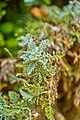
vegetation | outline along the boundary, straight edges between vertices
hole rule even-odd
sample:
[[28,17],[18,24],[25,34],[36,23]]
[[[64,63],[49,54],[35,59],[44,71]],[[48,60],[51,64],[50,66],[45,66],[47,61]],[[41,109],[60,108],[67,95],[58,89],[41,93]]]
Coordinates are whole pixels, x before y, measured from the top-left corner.
[[[0,2],[0,31],[0,50],[1,50],[0,54],[1,58],[6,58],[4,59],[0,59],[0,64],[1,62],[0,69],[1,67],[0,74],[0,119],[9,120],[67,120],[80,120],[80,112],[79,114],[80,108],[80,69],[80,1],[70,1],[69,5],[60,8],[52,4],[50,0],[44,0],[38,1],[34,0],[30,1],[25,0],[20,2],[18,6],[16,2],[16,7],[14,9],[18,8],[18,11],[13,13],[12,9],[6,6],[11,3],[11,1],[7,2]],[[9,17],[14,14],[13,20]]]

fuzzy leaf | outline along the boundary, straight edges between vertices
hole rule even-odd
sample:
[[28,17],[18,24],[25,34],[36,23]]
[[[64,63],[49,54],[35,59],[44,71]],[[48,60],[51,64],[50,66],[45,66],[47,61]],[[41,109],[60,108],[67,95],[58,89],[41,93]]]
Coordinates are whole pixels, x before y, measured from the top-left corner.
[[39,50],[43,50],[47,47],[45,46],[50,42],[47,40],[43,40],[40,44],[38,48]]
[[27,93],[20,89],[20,93],[22,96],[24,100],[28,100],[31,101],[33,97],[31,94]]
[[27,74],[30,75],[34,69],[36,64],[37,63],[30,63],[27,67]]

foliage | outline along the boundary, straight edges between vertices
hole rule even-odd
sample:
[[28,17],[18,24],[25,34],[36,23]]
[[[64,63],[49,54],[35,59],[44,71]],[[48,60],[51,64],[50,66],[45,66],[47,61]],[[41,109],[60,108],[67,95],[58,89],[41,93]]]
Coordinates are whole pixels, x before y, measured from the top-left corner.
[[[70,2],[70,4],[62,8],[62,9],[55,6],[46,6],[46,7],[41,3],[35,7],[35,2],[27,3],[25,4],[29,7],[27,7],[27,14],[23,15],[19,20],[17,17],[17,21],[19,28],[19,29],[16,33],[17,36],[21,36],[19,39],[19,45],[23,48],[19,52],[20,59],[18,59],[19,63],[16,65],[15,70],[14,69],[14,67],[13,67],[15,63],[11,60],[9,60],[13,62],[4,62],[6,61],[1,62],[1,68],[0,73],[2,82],[1,85],[2,95],[0,99],[0,104],[1,106],[0,113],[6,120],[5,116],[8,119],[25,119],[37,119],[41,116],[41,120],[44,113],[47,118],[51,120],[55,119],[60,120],[67,118],[71,120],[75,119],[75,114],[80,104],[80,69],[80,18],[79,20],[80,12],[80,2],[78,1],[73,1],[75,2]],[[59,97],[56,105],[55,101],[57,98],[59,94]],[[79,114],[76,119],[80,117],[80,111]],[[38,9],[38,15],[35,14]],[[7,44],[11,46],[10,42]],[[59,106],[60,112],[58,109]],[[31,6],[27,5],[31,4]],[[12,71],[14,70],[14,73]],[[16,75],[14,75],[15,72]],[[44,13],[46,12],[47,14]],[[26,34],[29,33],[31,34]],[[2,38],[4,37],[3,35]],[[10,116],[9,118],[7,117]]]
[[2,98],[1,96],[0,101],[2,103],[0,113],[2,118],[4,118],[4,120],[7,120],[5,119],[10,120],[11,118],[11,120],[15,119],[20,120],[25,119],[23,120],[28,119],[30,120],[31,118],[31,112],[27,105],[27,100],[23,100],[19,101],[19,98],[20,100],[19,94],[15,93],[17,92],[11,91],[9,93],[9,97],[10,101],[6,101],[8,100],[6,98]]
[[[33,110],[34,106],[39,105],[39,103],[45,99],[46,98],[48,98],[47,102],[46,100],[47,105],[44,107],[42,108],[45,108],[45,114],[49,120],[52,120],[53,118],[52,101],[51,96],[52,94],[48,91],[52,92],[49,90],[51,85],[50,83],[54,80],[49,79],[51,76],[51,78],[55,75],[56,69],[55,59],[56,59],[61,56],[58,56],[58,54],[54,55],[50,55],[47,51],[45,51],[47,43],[48,44],[49,44],[48,40],[42,40],[42,42],[38,45],[37,46],[33,39],[29,34],[25,36],[22,36],[18,39],[20,39],[19,45],[24,48],[20,52],[20,58],[23,59],[23,72],[22,74],[28,79],[22,79],[18,78],[16,82],[18,82],[18,80],[19,79],[19,83],[20,82],[24,83],[22,87],[20,87],[19,92],[20,92],[19,94],[13,91],[9,91],[8,96],[9,97],[4,96],[0,98],[1,104],[2,102],[1,114],[2,118],[7,119],[18,119],[20,120],[25,119],[23,120],[27,119],[31,120],[31,111]],[[22,96],[20,99],[20,95]],[[55,97],[54,94],[53,97]],[[32,105],[33,107],[33,108],[31,107]],[[53,63],[54,60],[54,65]],[[40,105],[43,106],[45,105]]]

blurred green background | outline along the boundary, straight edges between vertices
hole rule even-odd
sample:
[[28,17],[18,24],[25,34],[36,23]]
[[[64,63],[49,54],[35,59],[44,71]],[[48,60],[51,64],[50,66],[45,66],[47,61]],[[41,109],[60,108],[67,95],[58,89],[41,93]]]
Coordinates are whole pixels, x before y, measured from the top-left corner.
[[[42,5],[46,5],[48,6],[52,5],[56,5],[60,7],[64,7],[63,6],[68,4],[69,2],[69,0],[0,0],[0,57],[5,58],[3,57],[8,57],[8,55],[4,49],[5,47],[14,55],[12,56],[16,56],[17,54],[16,50],[17,51],[19,49],[16,38],[22,34],[25,34],[24,27],[28,25],[27,23],[31,24],[32,22],[34,19],[31,18],[30,15],[29,11],[32,6],[38,6],[38,7]],[[30,25],[29,25],[29,29],[25,31],[28,32],[30,31]],[[31,23],[30,22],[31,19]]]

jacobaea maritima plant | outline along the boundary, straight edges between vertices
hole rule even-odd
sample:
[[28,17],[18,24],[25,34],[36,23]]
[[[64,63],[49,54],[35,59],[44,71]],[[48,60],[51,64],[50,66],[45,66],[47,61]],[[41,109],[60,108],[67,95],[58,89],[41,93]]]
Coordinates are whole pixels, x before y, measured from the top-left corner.
[[41,116],[40,115],[42,110],[44,114],[44,118],[46,116],[48,120],[53,120],[54,118],[53,106],[55,103],[55,99],[58,97],[57,92],[57,85],[58,79],[55,79],[55,76],[58,72],[58,68],[56,62],[62,55],[59,52],[55,53],[49,54],[47,46],[49,43],[49,41],[47,40],[42,40],[40,43],[36,41],[35,43],[35,38],[31,37],[28,33],[26,36],[22,36],[18,39],[20,40],[19,44],[22,48],[20,52],[19,52],[21,60],[23,61],[20,61],[19,65],[22,66],[21,69],[21,73],[19,73],[15,76],[13,76],[11,77],[13,78],[9,79],[10,83],[12,79],[16,84],[21,84],[21,86],[19,88],[19,92],[13,91],[9,91],[8,93],[8,97],[5,95],[1,95],[0,100],[0,114],[1,118],[4,118],[4,120],[15,120],[13,119],[20,120],[29,120],[36,119]]

